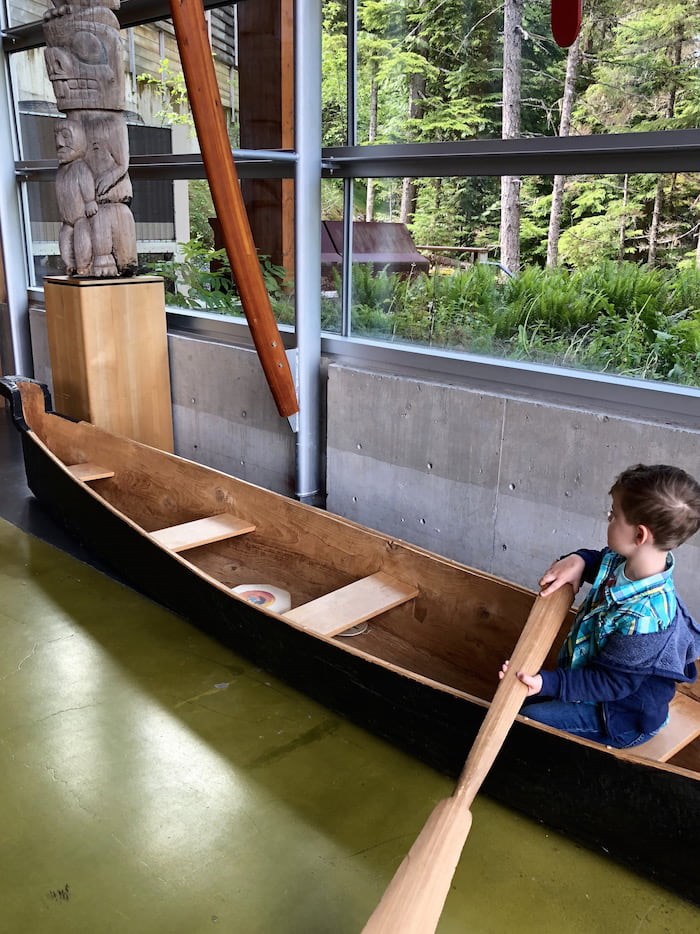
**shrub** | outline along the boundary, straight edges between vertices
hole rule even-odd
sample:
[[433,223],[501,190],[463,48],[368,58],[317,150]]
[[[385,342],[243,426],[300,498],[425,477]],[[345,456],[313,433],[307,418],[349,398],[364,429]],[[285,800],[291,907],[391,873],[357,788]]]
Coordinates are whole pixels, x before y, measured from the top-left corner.
[[[527,268],[514,278],[503,280],[495,266],[482,263],[446,274],[437,271],[400,276],[385,269],[375,273],[370,263],[354,265],[352,327],[354,333],[616,373],[700,386],[700,269],[661,270],[624,262],[605,261],[580,270]],[[183,246],[183,263],[154,263],[153,270],[169,279],[178,279],[179,287],[168,291],[169,302],[192,308],[213,308],[227,314],[241,314],[224,251],[212,251],[196,239]],[[289,284],[284,282],[284,270],[262,259],[263,273],[279,322],[293,323],[294,311]],[[321,327],[326,330],[340,330],[340,299],[324,293],[321,303]],[[341,274],[333,272],[337,294],[341,291]],[[222,264],[212,272],[211,260]]]

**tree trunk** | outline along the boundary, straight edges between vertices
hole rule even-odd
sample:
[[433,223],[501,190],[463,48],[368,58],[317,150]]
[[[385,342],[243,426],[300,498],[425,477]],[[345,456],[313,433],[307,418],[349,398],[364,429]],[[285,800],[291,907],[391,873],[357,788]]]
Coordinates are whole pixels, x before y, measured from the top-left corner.
[[[504,10],[503,88],[502,139],[518,138],[520,134],[521,80],[522,46],[522,17],[524,0],[506,0]],[[513,176],[503,176],[501,182],[501,211],[500,248],[501,264],[514,274],[520,267],[520,178]]]
[[409,222],[415,211],[417,192],[415,183],[413,179],[407,177],[402,180],[402,185],[400,211],[400,222],[405,224]]
[[629,199],[629,175],[625,173],[623,184],[623,208],[620,221],[618,259],[621,263],[624,260],[626,235],[627,211],[627,207]]
[[[370,91],[369,119],[368,136],[368,143],[372,144],[376,141],[378,109],[377,65],[373,61],[372,67]],[[370,223],[374,218],[375,188],[375,179],[369,178],[367,182],[365,216],[365,220]]]
[[[663,176],[659,176],[657,183],[649,235],[648,257],[647,262],[649,266],[654,266],[656,262],[659,230],[664,197],[663,186]],[[670,52],[671,61],[676,73],[681,61],[684,36],[684,23],[678,22],[675,28],[675,39]],[[666,119],[671,119],[674,115],[677,90],[676,78],[674,77],[669,93],[669,98],[666,110]]]
[[663,203],[663,178],[661,175],[657,182],[651,221],[649,232],[649,238],[647,264],[651,267],[655,266],[657,255],[657,248],[660,220]]
[[[571,123],[571,115],[581,57],[579,36],[569,49],[567,57],[567,64],[559,131],[560,137],[565,137],[569,135]],[[558,247],[560,232],[563,197],[566,177],[562,175],[554,175],[548,234],[546,267],[555,267],[558,262]]]
[[[409,120],[419,120],[423,117],[424,111],[423,103],[425,98],[426,82],[425,76],[421,74],[412,74],[409,87],[409,99],[408,114]],[[413,178],[403,178],[400,214],[400,221],[405,224],[410,222],[416,210],[417,189]]]

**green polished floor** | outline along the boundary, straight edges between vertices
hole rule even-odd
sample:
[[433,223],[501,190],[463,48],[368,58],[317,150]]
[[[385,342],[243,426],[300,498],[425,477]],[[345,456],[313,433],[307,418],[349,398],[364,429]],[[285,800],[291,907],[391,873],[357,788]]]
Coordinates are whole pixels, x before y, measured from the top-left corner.
[[[253,934],[358,934],[394,870],[437,800],[450,792],[452,783],[299,695],[167,612],[91,568],[0,520],[0,629],[3,649],[0,667],[0,932],[11,934],[66,932],[73,934],[198,934],[202,931]],[[486,800],[476,800],[474,823],[440,926],[439,932],[669,932],[680,934],[700,931],[700,910]]]

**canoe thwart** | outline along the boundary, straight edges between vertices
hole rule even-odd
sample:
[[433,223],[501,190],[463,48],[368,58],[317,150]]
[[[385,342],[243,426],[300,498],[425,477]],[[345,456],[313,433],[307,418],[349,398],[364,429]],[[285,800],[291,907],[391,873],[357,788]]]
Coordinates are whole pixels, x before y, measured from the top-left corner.
[[677,692],[672,701],[669,708],[669,722],[656,735],[646,742],[629,750],[633,753],[648,759],[665,762],[700,735],[700,702],[681,692]]
[[173,551],[178,552],[218,541],[256,530],[254,525],[233,515],[227,513],[207,517],[153,531],[150,534],[159,544]]
[[67,465],[67,468],[75,478],[84,482],[114,477],[115,473],[114,471],[94,463],[86,462],[71,465]]
[[285,618],[313,633],[330,637],[376,616],[416,597],[419,592],[416,588],[406,584],[382,572],[377,572],[284,613]]

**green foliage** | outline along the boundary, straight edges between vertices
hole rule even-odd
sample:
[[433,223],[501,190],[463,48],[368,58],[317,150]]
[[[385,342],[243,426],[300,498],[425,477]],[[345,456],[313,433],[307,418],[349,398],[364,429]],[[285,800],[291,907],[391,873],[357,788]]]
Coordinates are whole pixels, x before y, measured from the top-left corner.
[[[357,265],[353,269],[353,332],[530,360],[538,360],[700,385],[700,276],[697,247],[700,218],[700,175],[681,174],[577,175],[565,179],[558,256],[562,267],[544,270],[553,178],[529,176],[520,180],[522,273],[515,279],[503,279],[494,266],[477,266],[446,274],[400,276]],[[482,0],[363,0],[359,3],[357,123],[360,143],[429,142],[501,137],[503,5]],[[572,131],[580,136],[700,125],[699,6],[678,0],[585,0],[582,42],[584,53],[576,86]],[[417,195],[406,220],[416,243],[450,246],[496,245],[500,234],[499,176],[412,179]],[[524,12],[521,125],[523,137],[557,134],[567,56],[551,40],[550,0],[528,0]],[[190,193],[196,239],[187,247],[181,270],[172,264],[166,272],[181,283],[171,294],[176,302],[239,314],[239,303],[228,272],[212,268],[205,192]],[[323,0],[323,130],[325,146],[347,143],[346,4],[339,0]],[[375,219],[398,220],[402,179],[374,179]],[[295,316],[282,270],[265,269],[278,319],[291,322]],[[185,104],[166,60],[157,76],[140,78],[158,87],[176,111]],[[323,182],[323,218],[341,219],[343,207],[342,182],[329,178]],[[322,327],[333,330],[340,328],[339,301],[329,293],[322,296]],[[362,180],[355,181],[354,215],[363,217],[366,191]],[[660,217],[653,214],[657,193],[662,195]]]
[[[504,278],[494,264],[477,264],[451,272],[397,274],[386,269],[375,271],[370,263],[353,265],[352,332],[356,334],[519,359],[526,359],[700,386],[700,269],[663,270],[607,261],[577,270],[528,267],[515,278]],[[152,272],[165,277],[167,304],[237,316],[243,314],[224,250],[216,251],[196,239],[181,245],[183,260],[152,264]],[[278,322],[294,324],[292,286],[285,278],[285,271],[262,256],[261,269]],[[321,296],[321,329],[332,331],[340,330],[340,272],[334,270],[334,290]]]
[[[368,143],[373,88],[377,90],[377,125],[373,143],[430,142],[501,136],[503,4],[472,0],[363,0],[358,4],[358,141]],[[583,55],[577,80],[571,132],[579,136],[700,126],[700,72],[698,53],[700,6],[677,0],[585,0],[581,41]],[[573,267],[625,259],[647,262],[650,237],[655,236],[655,263],[670,268],[695,265],[700,192],[697,173],[680,173],[660,179],[664,196],[659,223],[651,234],[657,175],[582,175],[566,179],[560,231],[559,262]],[[491,177],[455,179],[414,179],[419,195],[406,220],[417,242],[449,245],[498,244],[500,225],[500,179]],[[524,137],[558,134],[567,55],[551,39],[550,0],[527,0],[523,13],[521,132]],[[323,67],[324,142],[329,145],[346,143],[346,5],[340,0],[325,0]],[[552,177],[522,178],[520,228],[522,265],[543,265],[546,257]],[[398,219],[397,180],[376,179],[375,220]],[[337,216],[339,201],[332,199],[333,217]]]
[[163,108],[155,114],[156,118],[161,120],[162,125],[170,125],[181,124],[194,126],[193,119],[189,109],[187,91],[184,76],[181,69],[173,69],[168,58],[160,60],[155,75],[148,73],[137,74],[136,80],[143,85],[152,87],[159,93],[163,102]]
[[231,272],[225,250],[214,250],[196,238],[179,245],[181,252],[181,258],[153,263],[149,268],[154,274],[163,276],[166,281],[166,301],[169,305],[193,309],[211,309],[232,314],[236,297],[233,289]]
[[404,278],[384,272],[372,277],[369,267],[354,273],[357,301],[353,311],[353,329],[359,333],[501,356],[616,373],[631,376],[700,386],[700,270],[670,271],[641,268],[635,264],[607,262],[581,270],[527,268],[516,278],[502,280],[496,267],[481,263],[449,275],[419,274]]
[[212,200],[208,182],[202,179],[189,180],[188,187],[189,213],[189,223],[190,237],[194,240],[199,240],[206,247],[214,249],[214,232],[208,220],[216,215]]
[[[243,312],[231,269],[225,249],[216,250],[196,238],[180,245],[181,258],[149,264],[149,271],[166,279],[166,301],[168,305],[196,310],[211,310],[225,315],[240,316]],[[276,316],[280,323],[294,323],[293,300],[289,293],[290,285],[285,279],[286,271],[281,267],[271,263],[268,257],[261,256],[260,260],[262,275]]]

